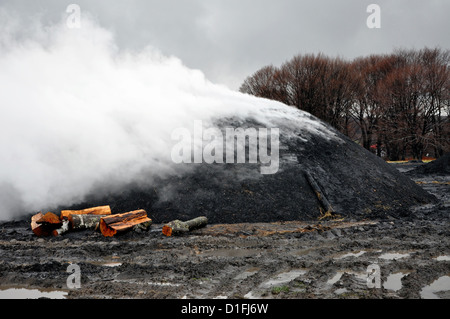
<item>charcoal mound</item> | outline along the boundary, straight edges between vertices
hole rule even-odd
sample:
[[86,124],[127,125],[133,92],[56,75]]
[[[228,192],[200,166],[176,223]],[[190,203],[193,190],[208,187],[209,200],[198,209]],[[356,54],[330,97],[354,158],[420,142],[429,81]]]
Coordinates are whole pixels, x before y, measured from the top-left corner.
[[348,219],[376,218],[390,216],[400,217],[411,214],[407,207],[433,202],[435,197],[422,189],[406,176],[328,125],[308,113],[288,107],[279,107],[262,117],[258,116],[245,118],[232,117],[216,119],[216,126],[223,130],[227,127],[279,128],[279,170],[274,174],[261,174],[261,166],[266,165],[259,162],[255,164],[246,163],[242,164],[227,163],[223,164],[179,164],[177,173],[164,178],[152,179],[151,184],[145,186],[134,184],[127,185],[120,191],[91,195],[82,203],[70,208],[79,209],[96,205],[110,205],[113,211],[119,213],[140,208],[146,210],[155,223],[162,223],[175,219],[185,220],[203,215],[208,217],[210,223],[267,222],[298,220],[318,220],[326,210],[305,175],[308,171],[321,191],[320,196],[325,197],[334,210],[332,216],[339,215]]
[[435,160],[431,162],[424,165],[422,165],[412,170],[407,172],[409,176],[410,175],[429,175],[433,174],[438,175],[450,175],[450,153],[446,153],[446,154]]

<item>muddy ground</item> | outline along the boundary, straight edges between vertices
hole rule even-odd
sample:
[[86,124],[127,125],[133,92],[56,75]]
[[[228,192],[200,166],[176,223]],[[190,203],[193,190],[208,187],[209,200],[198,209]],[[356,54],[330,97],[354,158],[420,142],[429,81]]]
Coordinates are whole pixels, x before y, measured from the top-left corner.
[[[149,232],[129,233],[113,238],[105,238],[99,233],[88,231],[67,234],[58,238],[37,238],[30,230],[28,220],[0,223],[0,298],[21,298],[34,291],[35,297],[70,298],[307,298],[450,298],[450,176],[426,175],[410,176],[421,186],[439,198],[439,203],[415,208],[414,213],[406,217],[392,216],[374,220],[324,220],[320,221],[241,224],[228,225],[215,224],[180,237],[164,237],[156,224]],[[68,289],[69,264],[78,264],[81,275],[80,289]],[[368,272],[379,267],[381,287],[377,288],[376,273],[372,275],[371,288],[367,283]],[[397,164],[398,170],[405,172],[420,164]]]

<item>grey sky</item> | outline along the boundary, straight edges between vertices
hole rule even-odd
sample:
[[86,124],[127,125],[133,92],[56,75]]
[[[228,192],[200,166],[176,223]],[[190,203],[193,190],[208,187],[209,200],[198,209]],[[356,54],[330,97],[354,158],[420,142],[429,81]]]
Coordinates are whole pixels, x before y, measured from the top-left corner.
[[[103,27],[114,31],[119,47],[138,50],[150,44],[166,54],[179,57],[188,67],[202,70],[212,82],[224,84],[233,89],[237,89],[245,78],[263,66],[269,64],[279,65],[298,53],[315,53],[322,52],[328,55],[349,58],[376,53],[386,53],[398,48],[440,47],[450,49],[450,0],[390,0],[344,0],[340,1],[332,0],[172,0],[134,0],[130,1],[106,0],[73,0],[69,1],[53,0],[0,0],[0,6],[14,10],[24,17],[41,16],[44,23],[56,22],[68,15],[64,11],[70,3],[79,4],[82,16],[88,11]],[[367,16],[366,8],[371,2],[381,6],[381,29],[369,29],[366,24]]]

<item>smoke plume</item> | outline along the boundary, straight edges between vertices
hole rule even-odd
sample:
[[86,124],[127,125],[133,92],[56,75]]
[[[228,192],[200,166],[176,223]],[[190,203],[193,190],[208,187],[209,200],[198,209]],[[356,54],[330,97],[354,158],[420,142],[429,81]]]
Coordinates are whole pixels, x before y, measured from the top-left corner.
[[26,23],[0,11],[0,86],[2,91],[0,95],[0,220],[11,219],[22,213],[29,213],[59,205],[69,205],[79,202],[99,185],[119,186],[133,181],[150,183],[155,176],[162,177],[166,174],[176,173],[177,167],[170,158],[172,144],[171,133],[178,127],[191,128],[196,119],[211,124],[213,119],[228,116],[253,117],[271,125],[265,116],[275,109],[279,111],[279,117],[294,117],[302,114],[278,103],[241,94],[209,82],[200,71],[188,69],[178,58],[164,56],[151,46],[139,52],[132,52],[116,46],[113,34],[85,17],[80,29],[68,29],[64,21],[54,25],[44,25],[38,20]]

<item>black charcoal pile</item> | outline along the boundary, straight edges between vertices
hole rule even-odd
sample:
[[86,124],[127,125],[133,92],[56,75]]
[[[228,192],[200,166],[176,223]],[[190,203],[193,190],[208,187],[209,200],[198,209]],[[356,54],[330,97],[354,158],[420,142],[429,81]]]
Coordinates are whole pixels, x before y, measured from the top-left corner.
[[450,175],[450,153],[446,153],[445,155],[431,162],[424,165],[422,165],[410,171],[408,171],[408,175],[415,175],[420,174],[433,175],[431,174],[440,175]]
[[[131,184],[121,190],[105,194],[89,196],[84,202],[74,206],[73,209],[98,205],[109,205],[116,211],[127,211],[137,207],[146,210],[156,224],[176,219],[185,220],[205,215],[211,223],[264,222],[299,220],[316,220],[322,217],[331,218],[344,217],[348,219],[381,218],[388,216],[400,217],[410,215],[409,207],[432,202],[435,198],[394,168],[321,121],[307,113],[291,108],[281,107],[272,111],[272,115],[267,116],[264,122],[251,117],[246,120],[239,118],[229,118],[217,120],[216,124],[225,134],[225,128],[279,128],[279,160],[277,173],[271,174],[261,174],[261,168],[270,165],[259,162],[255,164],[249,163],[250,141],[246,143],[246,163],[187,163],[179,164],[177,174],[154,180],[150,186],[139,186]],[[320,191],[319,195],[306,177],[308,171]],[[325,199],[332,208],[326,207],[320,199]],[[268,141],[269,149],[272,144]]]

